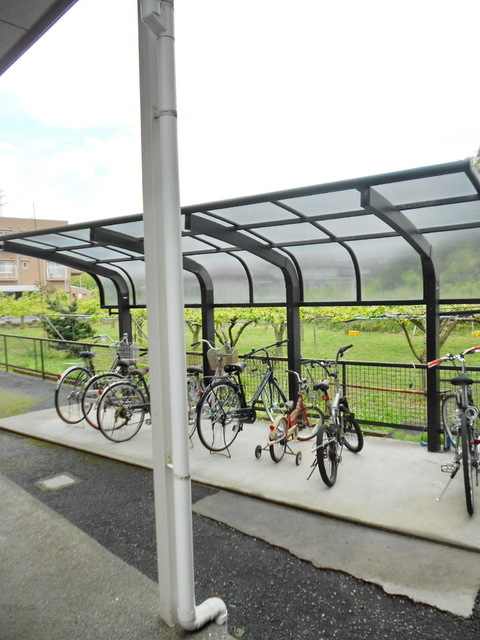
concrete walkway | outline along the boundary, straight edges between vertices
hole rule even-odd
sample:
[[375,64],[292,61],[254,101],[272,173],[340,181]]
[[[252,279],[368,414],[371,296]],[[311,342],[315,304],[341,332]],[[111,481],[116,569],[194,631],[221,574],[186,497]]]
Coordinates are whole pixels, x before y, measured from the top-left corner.
[[[254,454],[256,444],[266,445],[267,427],[258,423],[244,427],[231,448],[231,457],[206,451],[195,435],[191,455],[192,480],[281,504],[339,518],[352,522],[454,546],[480,553],[480,500],[474,516],[469,516],[466,509],[462,474],[458,474],[440,501],[438,499],[449,479],[449,475],[441,472],[441,464],[451,459],[450,452],[432,453],[418,444],[368,436],[361,454],[353,454],[345,450],[334,488],[327,488],[316,469],[308,481],[313,456],[310,442],[292,443],[293,450],[302,450],[302,463],[296,467],[294,456],[286,455],[280,463],[274,464],[267,451],[257,460]],[[130,442],[113,443],[96,430],[85,424],[67,425],[59,419],[54,409],[2,419],[0,423],[1,428],[143,467],[152,469],[151,427],[146,424]]]
[[[347,572],[359,578],[379,584],[389,593],[401,594],[462,616],[470,615],[480,583],[480,510],[471,517],[466,512],[462,476],[456,477],[439,503],[438,498],[449,479],[441,472],[440,465],[451,458],[450,453],[431,454],[421,445],[370,437],[366,437],[364,449],[357,455],[345,451],[335,487],[329,489],[323,483],[317,470],[307,479],[313,457],[310,443],[292,443],[293,450],[302,450],[303,462],[297,467],[294,456],[287,456],[278,464],[273,463],[267,450],[256,460],[254,453],[257,444],[266,445],[267,431],[265,424],[246,425],[231,448],[231,457],[210,454],[195,437],[191,451],[192,480],[237,493],[233,496],[222,492],[196,502],[195,513],[223,522],[249,535],[260,538],[318,566]],[[150,427],[144,426],[131,442],[113,444],[87,425],[65,425],[51,409],[1,420],[0,425],[3,429],[148,468],[152,467]]]

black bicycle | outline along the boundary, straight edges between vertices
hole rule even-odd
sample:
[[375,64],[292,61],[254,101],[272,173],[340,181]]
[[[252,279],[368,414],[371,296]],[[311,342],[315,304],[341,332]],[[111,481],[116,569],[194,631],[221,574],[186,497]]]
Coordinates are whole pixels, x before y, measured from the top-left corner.
[[[272,424],[278,415],[282,414],[286,397],[277,380],[274,373],[272,359],[268,351],[275,347],[279,347],[289,341],[285,340],[249,352],[241,363],[229,364],[224,365],[224,377],[214,380],[206,387],[197,407],[197,431],[202,444],[212,452],[218,452],[226,450],[231,446],[238,434],[243,428],[243,423],[254,423],[261,404]],[[245,387],[242,381],[242,374],[248,364],[255,362],[254,358],[259,353],[263,354],[259,361],[267,367],[257,387],[247,404]]]
[[[317,465],[323,482],[331,488],[336,482],[338,466],[342,460],[342,454],[344,446],[353,453],[357,453],[362,450],[364,441],[362,432],[353,412],[350,407],[339,379],[338,368],[338,360],[354,345],[349,345],[339,349],[334,361],[313,361],[325,370],[327,378],[321,382],[314,384],[313,390],[322,392],[325,403],[326,424],[319,427],[315,448],[316,456],[312,465],[312,472]],[[330,377],[334,380],[335,395],[332,401],[329,395]]]
[[454,447],[454,455],[450,463],[443,464],[441,468],[443,472],[450,473],[450,479],[441,495],[462,466],[464,481],[467,512],[472,515],[474,511],[474,486],[478,486],[478,481],[480,469],[480,433],[476,421],[479,416],[479,411],[474,402],[471,388],[474,381],[467,375],[465,356],[472,353],[480,351],[480,347],[472,347],[456,355],[449,354],[428,363],[428,367],[433,367],[445,361],[460,364],[461,372],[449,382],[456,388],[455,394],[448,394],[442,401],[442,413],[447,443]]

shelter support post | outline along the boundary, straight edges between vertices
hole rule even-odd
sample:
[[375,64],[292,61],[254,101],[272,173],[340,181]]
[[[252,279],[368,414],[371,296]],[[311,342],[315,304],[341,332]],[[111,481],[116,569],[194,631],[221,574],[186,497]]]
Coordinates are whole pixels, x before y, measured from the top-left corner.
[[[435,271],[430,264],[424,265],[424,277],[426,320],[426,358],[427,362],[436,359],[439,353],[439,286]],[[428,450],[432,452],[439,451],[440,447],[439,437],[440,415],[440,402],[439,375],[437,367],[433,367],[426,370],[427,417],[427,426]]]
[[[301,361],[300,346],[300,311],[301,287],[297,271],[293,263],[285,254],[281,254],[274,249],[268,247],[254,239],[241,234],[237,234],[234,229],[210,220],[201,219],[195,215],[190,215],[188,224],[190,230],[195,233],[199,231],[225,242],[246,250],[280,269],[284,277],[286,293],[288,352],[288,368],[300,372]],[[297,382],[295,376],[290,373],[289,382],[289,395],[291,399],[296,399]]]
[[[423,298],[426,309],[426,360],[431,361],[438,357],[439,343],[439,283],[431,245],[404,214],[381,194],[372,187],[367,187],[361,191],[361,203],[365,210],[377,216],[403,237],[418,254],[421,260],[423,280]],[[440,421],[438,375],[436,368],[426,370],[427,417],[428,450],[434,452],[439,450],[439,431]]]
[[179,623],[186,629],[193,630],[213,620],[219,624],[226,623],[226,606],[217,598],[211,598],[195,607],[191,494],[186,396],[184,313],[177,143],[173,16],[173,1],[139,0],[140,83],[141,99],[142,147],[147,302],[152,398],[151,410],[155,505],[161,617],[169,624]]
[[[212,280],[207,270],[197,262],[188,257],[183,257],[183,268],[196,275],[200,287],[201,301],[202,333],[202,338],[207,340],[213,344],[215,340],[214,323],[214,292]],[[203,357],[202,362],[204,375],[210,375],[210,367],[207,355],[208,346],[203,342]]]

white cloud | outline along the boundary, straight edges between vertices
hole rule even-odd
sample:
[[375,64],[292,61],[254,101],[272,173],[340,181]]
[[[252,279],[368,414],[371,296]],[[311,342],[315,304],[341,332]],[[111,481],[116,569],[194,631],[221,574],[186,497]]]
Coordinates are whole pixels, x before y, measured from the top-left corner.
[[[480,144],[480,126],[476,113],[480,98],[476,61],[480,5],[477,0],[406,0],[392,3],[381,0],[322,2],[315,0],[258,0],[254,4],[233,0],[179,0],[175,3],[180,179],[182,205],[451,161],[474,155]],[[34,201],[38,216],[65,218],[74,221],[137,213],[141,208],[136,0],[81,0],[20,60],[0,78],[0,95],[16,102],[16,118],[0,113],[0,185],[9,203],[4,215],[19,211],[28,216]]]

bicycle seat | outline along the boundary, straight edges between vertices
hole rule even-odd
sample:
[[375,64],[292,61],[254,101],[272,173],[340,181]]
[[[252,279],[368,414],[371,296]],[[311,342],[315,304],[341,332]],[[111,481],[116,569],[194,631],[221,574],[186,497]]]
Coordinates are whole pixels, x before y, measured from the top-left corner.
[[144,368],[140,369],[135,368],[131,369],[130,369],[129,373],[132,375],[136,375],[144,377],[149,371],[149,368],[147,367]]
[[192,374],[196,374],[200,375],[203,373],[203,369],[202,366],[198,365],[194,366],[188,366],[187,369],[187,373]]
[[246,362],[240,362],[242,363],[226,364],[224,367],[224,371],[227,373],[242,373],[244,370],[246,366]]
[[319,390],[323,392],[326,392],[329,388],[329,382],[327,381],[321,381],[323,382],[315,383],[312,390],[317,391]]
[[463,373],[461,373],[449,382],[453,385],[461,386],[459,385],[470,385],[474,383],[474,379],[473,381],[467,374]]
[[124,368],[128,368],[133,367],[136,365],[136,361],[132,359],[120,359],[117,364],[118,364],[119,367]]
[[90,360],[94,358],[96,354],[95,352],[88,351],[84,351],[79,354],[81,358],[86,359],[90,359]]
[[285,401],[284,405],[288,413],[291,413],[295,407],[295,402],[292,400],[290,400],[286,402]]

